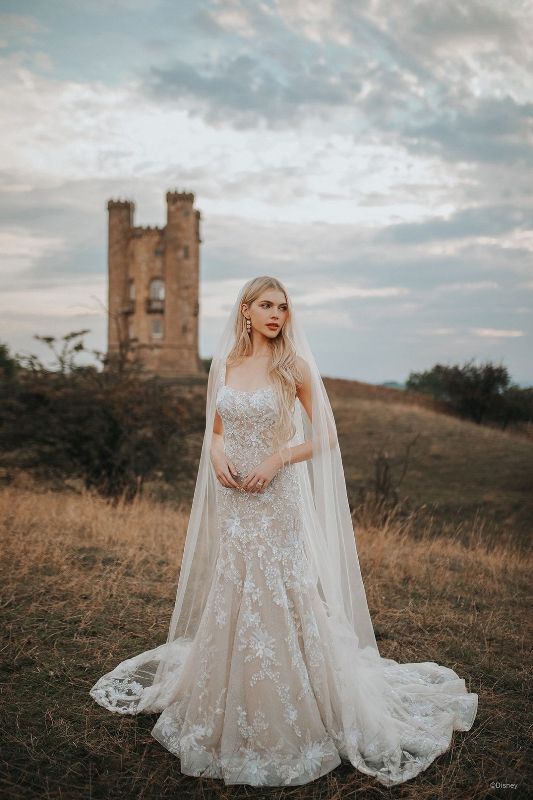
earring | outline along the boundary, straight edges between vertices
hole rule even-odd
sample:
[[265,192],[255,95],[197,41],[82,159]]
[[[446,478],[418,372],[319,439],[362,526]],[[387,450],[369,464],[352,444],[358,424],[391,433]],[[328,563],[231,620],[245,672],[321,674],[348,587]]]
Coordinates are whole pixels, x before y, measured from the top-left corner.
[[249,335],[251,332],[251,320],[248,318],[246,318],[246,328]]

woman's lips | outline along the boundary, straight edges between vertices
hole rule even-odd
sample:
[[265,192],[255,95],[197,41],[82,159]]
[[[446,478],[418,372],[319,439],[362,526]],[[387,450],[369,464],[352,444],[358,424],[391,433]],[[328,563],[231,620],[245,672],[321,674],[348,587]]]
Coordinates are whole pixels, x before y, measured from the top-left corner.
[[267,328],[268,327],[273,330],[275,330],[279,328],[279,325],[275,324],[267,324]]

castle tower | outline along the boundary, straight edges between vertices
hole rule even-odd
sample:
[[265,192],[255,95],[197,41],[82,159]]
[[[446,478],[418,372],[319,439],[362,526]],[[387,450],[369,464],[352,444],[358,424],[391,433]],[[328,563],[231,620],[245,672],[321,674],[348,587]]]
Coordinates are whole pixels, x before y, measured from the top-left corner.
[[200,212],[194,209],[194,193],[166,192],[167,219],[165,228],[133,226],[134,203],[130,201],[109,200],[108,206],[108,354],[117,356],[122,347],[142,362],[147,373],[168,377],[197,375],[203,371],[198,350]]

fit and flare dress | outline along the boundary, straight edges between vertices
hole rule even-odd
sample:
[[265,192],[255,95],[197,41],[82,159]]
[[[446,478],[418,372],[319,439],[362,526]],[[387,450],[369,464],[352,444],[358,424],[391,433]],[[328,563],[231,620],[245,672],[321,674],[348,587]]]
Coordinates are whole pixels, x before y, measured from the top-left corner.
[[[189,646],[176,644],[175,664],[167,679],[164,707],[150,702],[150,690],[132,677],[144,663],[154,662],[164,645],[128,659],[98,680],[89,692],[95,701],[110,711],[127,714],[160,712],[151,735],[180,760],[181,773],[222,779],[228,784],[287,786],[307,783],[334,769],[343,760],[388,786],[413,778],[449,747],[454,730],[469,731],[476,717],[478,696],[467,691],[464,681],[451,669],[433,662],[401,663],[380,657],[371,647],[360,650],[348,682],[339,669],[338,647],[310,568],[302,534],[301,494],[295,465],[288,465],[278,472],[263,493],[243,492],[217,484],[220,542],[214,577],[196,636]],[[243,477],[272,452],[272,431],[277,418],[276,399],[272,385],[249,393],[228,387],[222,373],[215,404],[223,422],[225,452]]]

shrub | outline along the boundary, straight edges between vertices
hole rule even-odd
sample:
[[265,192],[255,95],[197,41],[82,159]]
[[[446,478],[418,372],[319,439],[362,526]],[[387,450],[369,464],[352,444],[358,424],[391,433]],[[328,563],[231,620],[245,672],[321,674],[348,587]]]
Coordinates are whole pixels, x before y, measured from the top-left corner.
[[[407,383],[407,389],[432,394],[434,398],[449,403],[461,416],[472,419],[479,424],[489,419],[498,419],[511,399],[507,394],[510,388],[510,377],[506,367],[486,362],[478,366],[471,360],[462,366],[456,365],[450,366],[438,364],[428,371],[410,374]],[[519,387],[513,387],[513,392]]]
[[[119,369],[76,366],[74,356],[85,351],[80,337],[86,332],[79,332],[63,337],[63,348],[56,351],[56,369],[48,369],[33,355],[22,360],[15,379],[0,381],[0,442],[4,463],[47,472],[56,476],[82,478],[85,485],[97,489],[102,495],[132,497],[149,476],[156,476],[170,482],[176,481],[187,466],[182,457],[185,438],[189,433],[202,431],[205,425],[203,409],[198,402],[181,397],[172,384],[144,376],[137,366]],[[52,348],[56,343],[52,337],[38,337]]]

